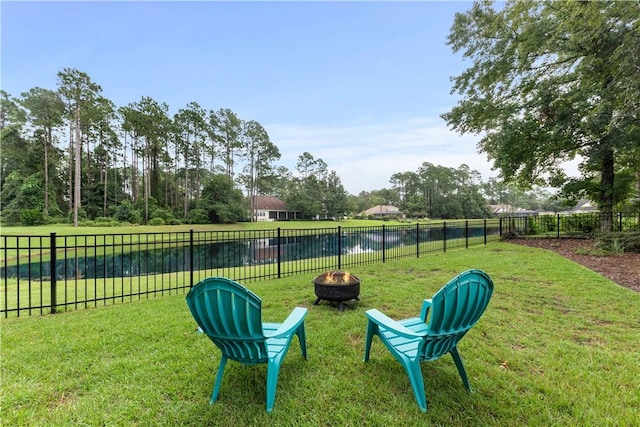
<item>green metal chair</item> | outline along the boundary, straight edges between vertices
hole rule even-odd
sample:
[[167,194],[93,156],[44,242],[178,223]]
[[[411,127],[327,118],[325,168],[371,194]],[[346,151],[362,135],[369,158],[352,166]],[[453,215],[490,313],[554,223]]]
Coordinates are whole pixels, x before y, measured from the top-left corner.
[[430,299],[424,300],[420,316],[398,321],[392,319],[375,309],[368,310],[365,314],[368,318],[364,357],[365,362],[369,360],[370,350],[373,336],[377,335],[395,358],[402,364],[408,375],[417,402],[422,411],[426,413],[427,407],[423,378],[420,366],[421,361],[433,361],[448,353],[452,356],[464,384],[468,390],[472,391],[464,366],[457,349],[457,344],[462,338],[477,322],[485,310],[493,293],[493,282],[487,274],[479,270],[468,270],[453,278]]
[[267,363],[267,375],[266,411],[271,413],[274,403],[279,370],[294,335],[298,336],[302,354],[306,358],[306,342],[304,322],[307,312],[306,308],[296,307],[283,323],[263,323],[261,319],[261,299],[245,287],[230,279],[219,277],[206,278],[193,286],[186,297],[187,304],[201,331],[206,334],[221,351],[222,355],[210,401],[210,405],[217,400],[224,369],[228,358],[247,365]]

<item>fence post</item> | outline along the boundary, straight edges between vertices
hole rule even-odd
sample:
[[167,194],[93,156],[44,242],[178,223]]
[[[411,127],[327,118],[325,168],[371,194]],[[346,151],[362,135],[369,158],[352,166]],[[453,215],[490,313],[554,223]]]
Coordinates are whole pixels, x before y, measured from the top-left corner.
[[385,263],[386,261],[386,239],[385,226],[383,223],[382,228],[382,262]]
[[465,220],[465,248],[468,249],[469,245],[468,233],[469,229],[468,224],[468,220]]
[[619,212],[619,232],[622,232],[623,228],[623,213],[621,212]]
[[419,223],[416,223],[416,258],[419,258],[420,253],[419,248]]
[[443,252],[447,253],[446,252],[446,240],[446,221],[444,221],[443,224]]
[[560,214],[557,214],[557,239],[560,239]]
[[339,224],[338,229],[337,243],[338,251],[338,270],[341,270],[341,246],[342,248],[341,242],[341,238],[342,234],[341,231],[341,227]]
[[189,250],[190,258],[189,266],[190,274],[190,288],[193,287],[194,281],[194,233],[193,229],[190,229],[190,246]]
[[281,279],[281,258],[280,254],[281,250],[281,229],[279,226],[277,229],[277,277]]
[[[503,217],[500,217],[499,220],[499,237],[502,238],[503,232],[502,230],[503,226]],[[486,236],[486,228],[485,230],[485,238]],[[486,223],[486,218],[485,220],[485,225]]]
[[484,231],[484,244],[486,247],[487,241],[487,220],[488,219],[484,218],[484,223],[483,227]]
[[50,276],[51,280],[50,284],[51,300],[51,314],[56,313],[57,297],[57,283],[56,252],[56,233],[51,231],[50,236]]

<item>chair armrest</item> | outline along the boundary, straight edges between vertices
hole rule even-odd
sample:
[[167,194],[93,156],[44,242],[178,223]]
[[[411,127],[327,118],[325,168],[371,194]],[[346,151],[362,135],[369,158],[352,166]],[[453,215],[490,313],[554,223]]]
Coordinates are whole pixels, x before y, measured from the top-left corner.
[[282,338],[287,336],[298,327],[304,320],[308,312],[307,308],[300,307],[296,307],[289,315],[285,321],[279,326],[277,330],[272,333],[264,334],[265,338]]
[[417,333],[412,331],[404,326],[398,322],[392,319],[376,309],[373,309],[366,311],[366,315],[370,321],[375,323],[385,329],[393,331],[397,335],[409,339],[425,337],[426,333]]
[[432,300],[430,299],[425,299],[422,306],[421,311],[420,318],[424,321],[426,321],[428,314],[432,304]]

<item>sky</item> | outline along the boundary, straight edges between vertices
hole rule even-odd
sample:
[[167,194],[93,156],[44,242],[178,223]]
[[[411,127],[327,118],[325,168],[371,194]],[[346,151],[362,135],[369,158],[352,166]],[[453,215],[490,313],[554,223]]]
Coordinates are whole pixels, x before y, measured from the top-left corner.
[[345,188],[351,194],[391,187],[389,180],[393,173],[415,171],[425,162],[457,169],[462,163],[481,173],[483,180],[497,176],[485,154],[477,152],[477,135],[460,135],[449,129],[440,115],[449,111],[459,98],[452,93],[450,77],[458,75],[471,65],[445,44],[456,12],[468,11],[472,2],[436,1],[408,2],[350,2],[330,1],[308,2],[231,2],[209,1],[157,2],[141,1],[61,2],[1,1],[1,50],[0,87],[15,97],[35,86],[56,90],[56,74],[66,68],[75,68],[86,73],[103,88],[102,95],[121,107],[147,96],[169,105],[171,115],[194,100],[207,110],[230,108],[243,120],[255,120],[263,126],[283,156],[277,163],[294,171],[298,156],[305,152],[325,162],[330,170],[335,170]]

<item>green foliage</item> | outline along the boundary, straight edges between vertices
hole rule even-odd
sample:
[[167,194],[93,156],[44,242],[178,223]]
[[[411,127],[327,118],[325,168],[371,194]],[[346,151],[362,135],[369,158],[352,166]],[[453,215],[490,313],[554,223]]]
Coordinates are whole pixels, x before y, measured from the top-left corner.
[[226,175],[214,175],[205,185],[200,199],[198,203],[198,209],[202,209],[205,213],[209,223],[233,223],[247,219],[247,211],[244,205],[245,201],[241,191],[235,188],[233,182]]
[[138,211],[129,200],[124,200],[118,206],[115,210],[114,214],[114,218],[121,222],[126,222],[134,224],[140,224],[142,221],[142,215],[139,209]]
[[20,224],[30,226],[45,224],[46,222],[42,211],[38,209],[24,209],[20,211]]
[[165,223],[164,219],[160,217],[157,217],[150,220],[149,219],[148,225],[154,226],[158,226],[165,225]]
[[[640,146],[637,112],[640,104],[640,92],[637,78],[628,78],[637,73],[637,65],[640,61],[640,8],[636,2],[602,2],[510,1],[496,9],[491,2],[476,2],[469,11],[456,15],[448,41],[454,52],[460,52],[473,63],[468,69],[454,79],[453,91],[461,95],[461,102],[443,117],[452,127],[460,132],[482,134],[479,148],[488,155],[505,179],[514,180],[524,187],[545,182],[545,173],[554,183],[562,183],[565,179],[559,163],[579,155],[584,159],[581,165],[584,178],[571,183],[572,191],[583,191],[596,195],[599,206],[606,212],[611,212],[615,203],[627,194],[630,187],[616,188],[614,177],[626,168],[637,170]],[[590,180],[598,176],[597,188]]]
[[154,207],[152,210],[151,208],[149,216],[150,220],[159,219],[163,220],[163,223],[168,223],[175,220],[173,213],[170,209],[163,209],[159,207]]
[[206,224],[210,223],[209,220],[207,211],[205,209],[197,208],[190,210],[188,215],[187,222],[190,224]]
[[[7,178],[0,194],[2,202],[2,220],[6,225],[28,224],[21,222],[25,219],[30,225],[47,223],[47,219],[44,215],[44,192],[43,175],[39,172],[24,178],[19,171],[14,171]],[[53,199],[54,198],[50,198],[49,213],[54,216],[61,216],[62,213]],[[38,216],[34,212],[39,212]]]
[[615,253],[628,252],[633,252],[640,253],[640,232],[625,232],[621,233],[605,233],[597,235],[597,243],[598,247],[607,251]]

